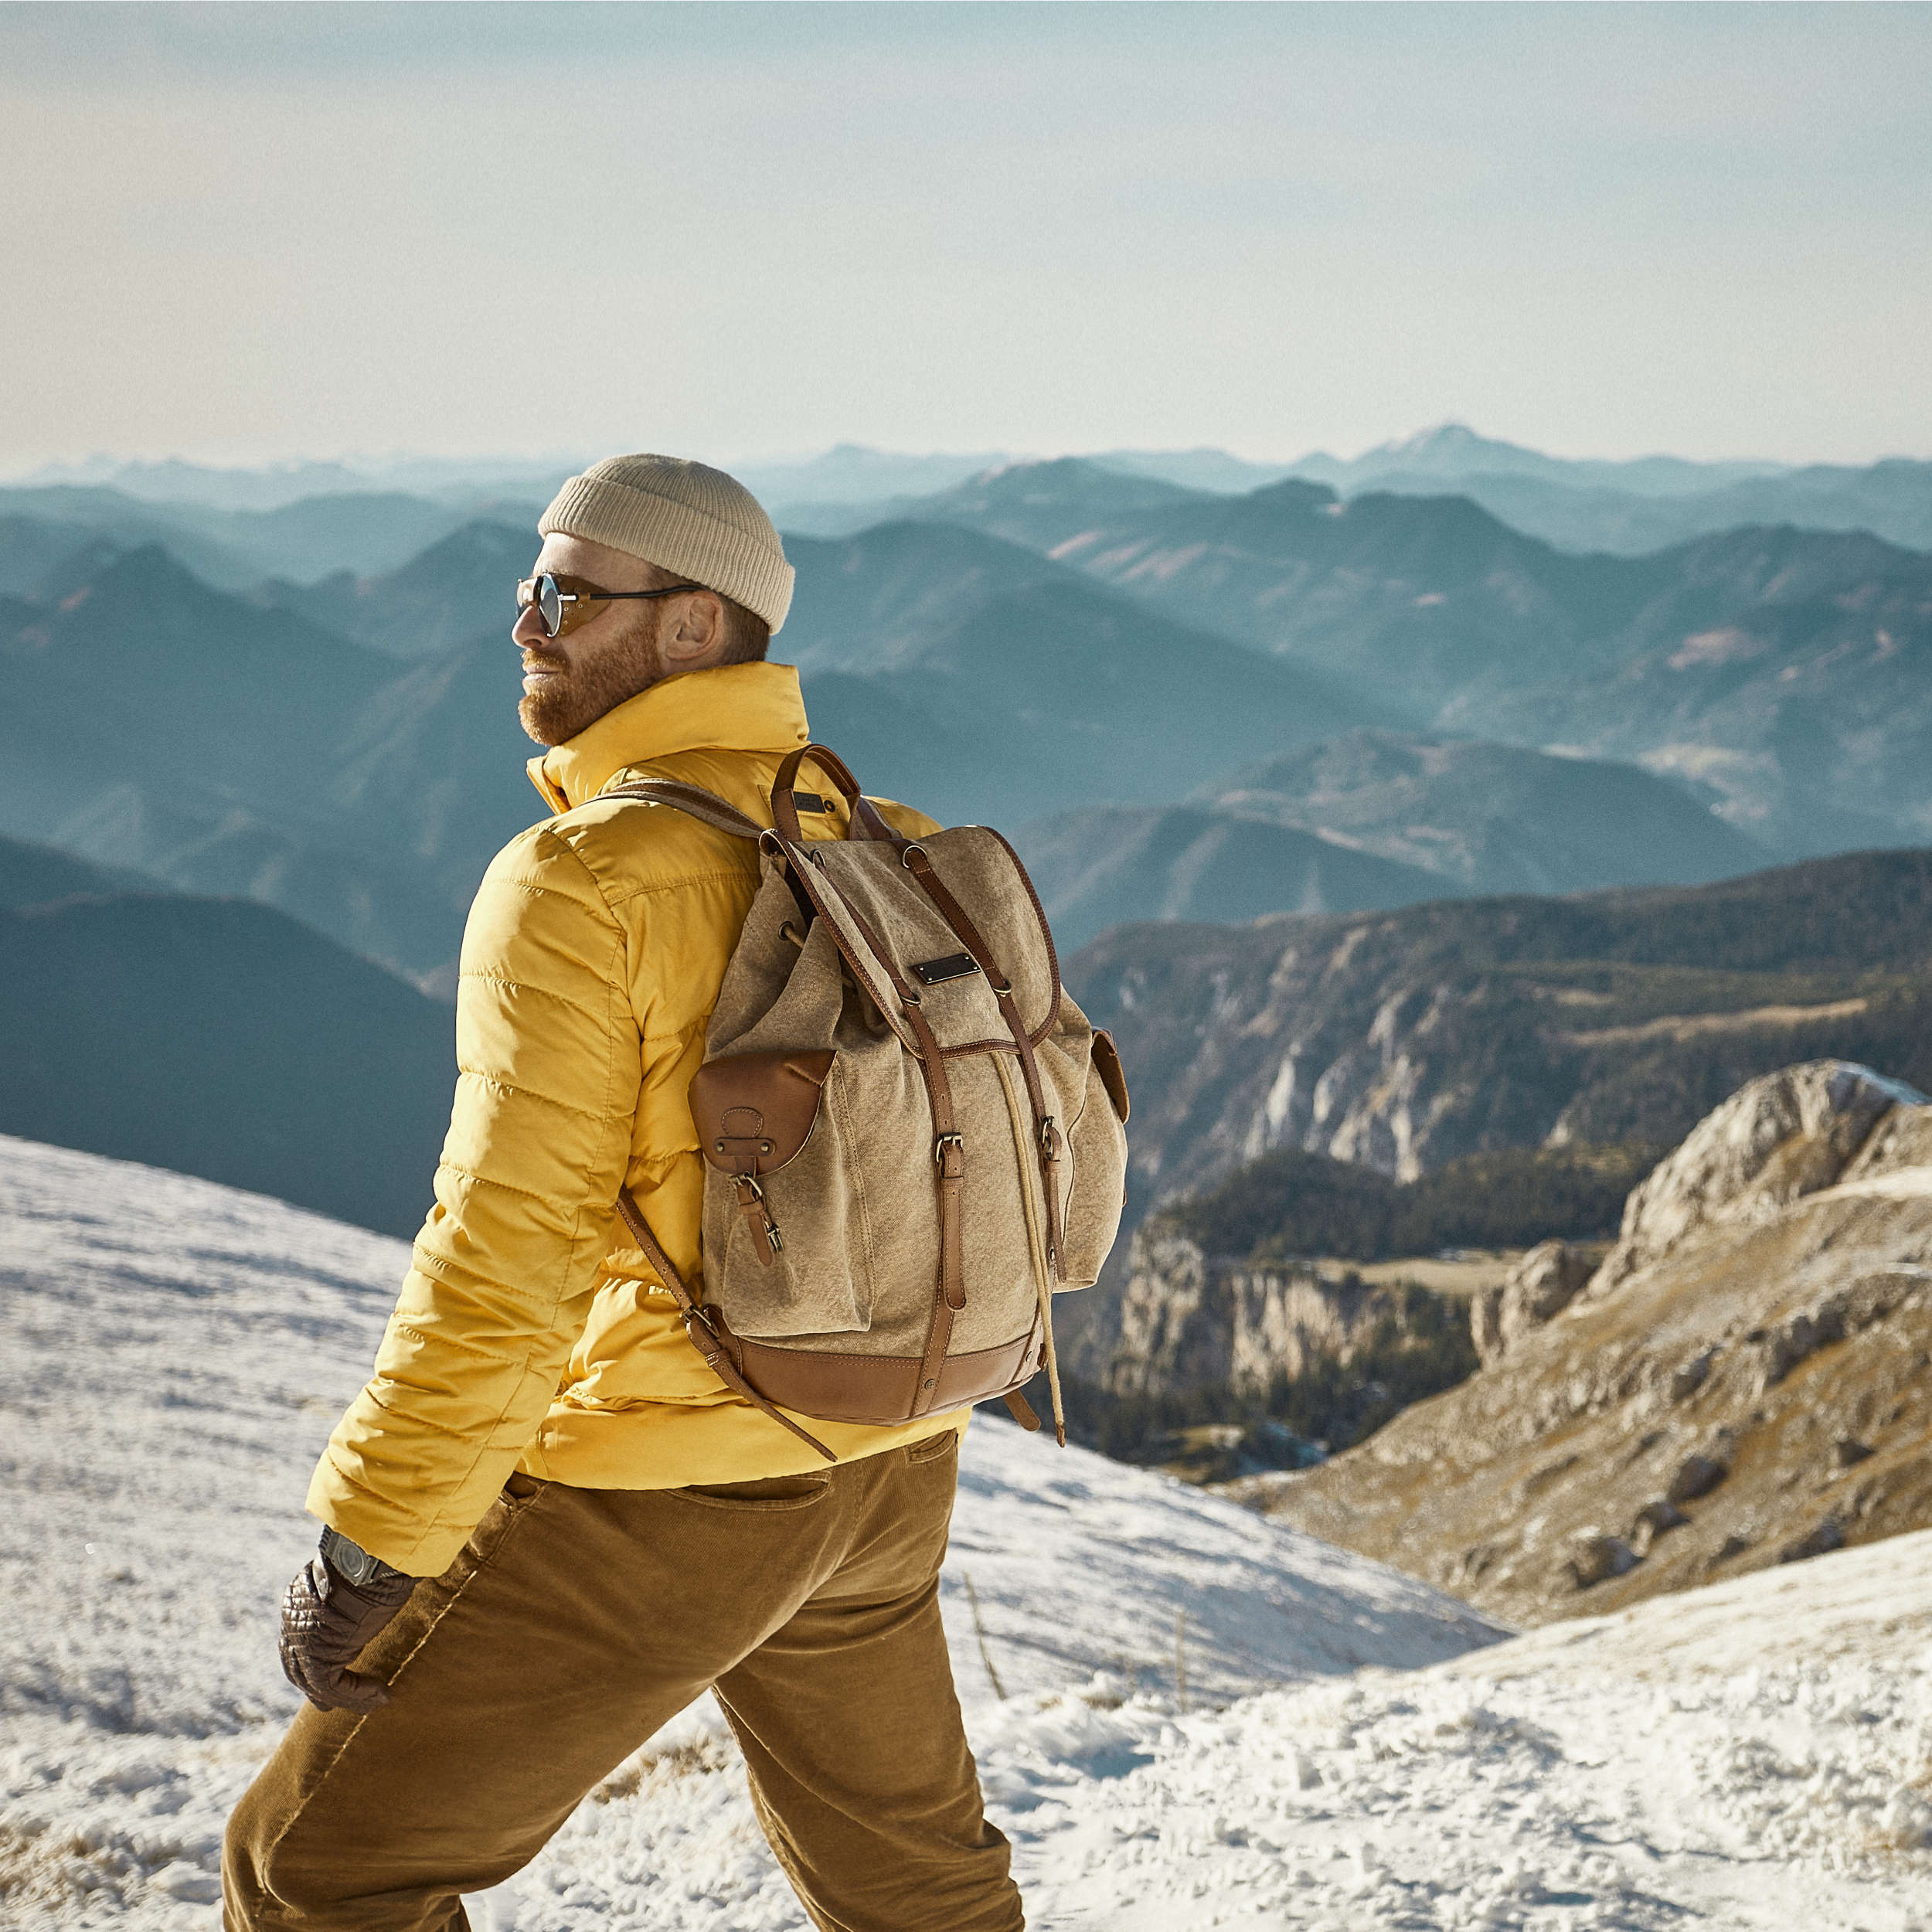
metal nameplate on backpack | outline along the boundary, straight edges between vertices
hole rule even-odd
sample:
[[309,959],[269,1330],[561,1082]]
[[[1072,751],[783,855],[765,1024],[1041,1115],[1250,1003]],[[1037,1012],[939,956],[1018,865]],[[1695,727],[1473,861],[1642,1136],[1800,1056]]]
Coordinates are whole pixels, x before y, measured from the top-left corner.
[[832,802],[820,794],[794,790],[792,797],[795,809],[799,812],[829,815],[832,811]]
[[961,952],[930,961],[913,963],[910,970],[920,983],[928,986],[971,975],[980,969],[971,954]]

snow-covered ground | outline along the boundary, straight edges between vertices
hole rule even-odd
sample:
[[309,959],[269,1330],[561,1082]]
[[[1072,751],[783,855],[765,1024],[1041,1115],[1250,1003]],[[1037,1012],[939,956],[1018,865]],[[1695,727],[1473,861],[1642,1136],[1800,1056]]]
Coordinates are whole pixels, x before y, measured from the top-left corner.
[[[944,1600],[963,1699],[993,1814],[1012,1837],[1032,1924],[1164,1932],[1200,1927],[1766,1927],[1931,1932],[1932,1535],[1910,1537],[1501,1643],[1479,1617],[1427,1587],[1171,1482],[984,1422],[969,1434]],[[202,1182],[0,1138],[0,1925],[211,1929],[221,1821],[294,1706],[274,1662],[274,1599],[313,1539],[299,1502],[310,1461],[368,1365],[404,1257],[397,1243]],[[498,1932],[775,1932],[806,1923],[759,1838],[729,1740],[707,1699],[653,1741],[587,1803],[539,1862],[471,1910]]]

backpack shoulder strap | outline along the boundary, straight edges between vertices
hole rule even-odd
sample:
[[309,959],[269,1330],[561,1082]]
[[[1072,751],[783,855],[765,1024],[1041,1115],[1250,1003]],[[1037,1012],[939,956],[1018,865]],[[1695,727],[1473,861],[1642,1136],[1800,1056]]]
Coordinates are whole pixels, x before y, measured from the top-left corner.
[[635,798],[673,808],[727,834],[754,841],[760,839],[766,830],[725,800],[700,787],[676,781],[665,779],[645,779],[597,794],[599,798]]
[[[677,1304],[688,1339],[722,1381],[747,1402],[798,1437],[829,1462],[838,1460],[833,1452],[784,1413],[747,1382],[733,1362],[706,1311],[694,1301],[680,1274],[655,1237],[629,1188],[619,1190],[618,1212],[651,1267]],[[601,793],[598,797],[634,798],[679,811],[727,834],[755,841],[761,839],[767,831],[724,800],[701,788],[676,781],[649,779]]]

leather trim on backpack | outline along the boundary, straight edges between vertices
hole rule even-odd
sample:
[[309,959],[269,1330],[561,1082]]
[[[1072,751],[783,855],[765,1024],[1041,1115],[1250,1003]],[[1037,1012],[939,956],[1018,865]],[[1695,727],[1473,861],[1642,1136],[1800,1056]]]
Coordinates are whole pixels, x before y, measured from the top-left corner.
[[1033,1044],[1039,1045],[1057,1022],[1063,992],[1060,964],[1049,925],[1037,890],[1016,850],[1003,835],[991,827],[985,828],[1005,849],[1024,887],[1039,923],[1046,949],[1051,978],[1052,995],[1046,1019],[1029,1035]]
[[999,1396],[1022,1386],[1039,1371],[1045,1352],[1038,1319],[1026,1335],[991,1349],[945,1356],[930,1395],[920,1389],[920,1359],[804,1351],[737,1337],[719,1323],[720,1337],[740,1374],[770,1400],[786,1408],[825,1420],[883,1426],[902,1423],[920,1413],[939,1413]]
[[830,1049],[787,1050],[726,1055],[702,1064],[689,1083],[689,1097],[704,1159],[724,1174],[769,1175],[796,1157],[815,1128],[835,1055]]
[[1116,1045],[1110,1032],[1104,1029],[1094,1029],[1091,1051],[1093,1063],[1118,1120],[1124,1126],[1129,1119],[1131,1101],[1124,1073]]

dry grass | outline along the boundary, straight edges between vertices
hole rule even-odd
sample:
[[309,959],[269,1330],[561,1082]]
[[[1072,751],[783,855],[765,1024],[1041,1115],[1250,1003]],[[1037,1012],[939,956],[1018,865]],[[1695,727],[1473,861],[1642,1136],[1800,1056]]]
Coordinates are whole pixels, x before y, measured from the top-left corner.
[[1816,1005],[1773,1005],[1731,1012],[1715,1012],[1690,1015],[1667,1015],[1638,1024],[1571,1032],[1556,1036],[1566,1043],[1583,1049],[1666,1042],[1682,1043],[1701,1036],[1747,1032],[1761,1028],[1786,1028],[1859,1016],[1869,1010],[1870,1001],[1864,998],[1852,998]]
[[78,1834],[57,1831],[32,1831],[0,1822],[0,1900],[16,1906],[67,1906],[93,1895],[119,1898],[124,1883],[137,1872],[124,1849],[94,1845]]
[[714,1774],[730,1769],[738,1760],[736,1750],[728,1737],[715,1733],[685,1740],[658,1750],[647,1750],[632,1758],[589,1793],[592,1801],[602,1804],[636,1797],[647,1788],[695,1776]]

